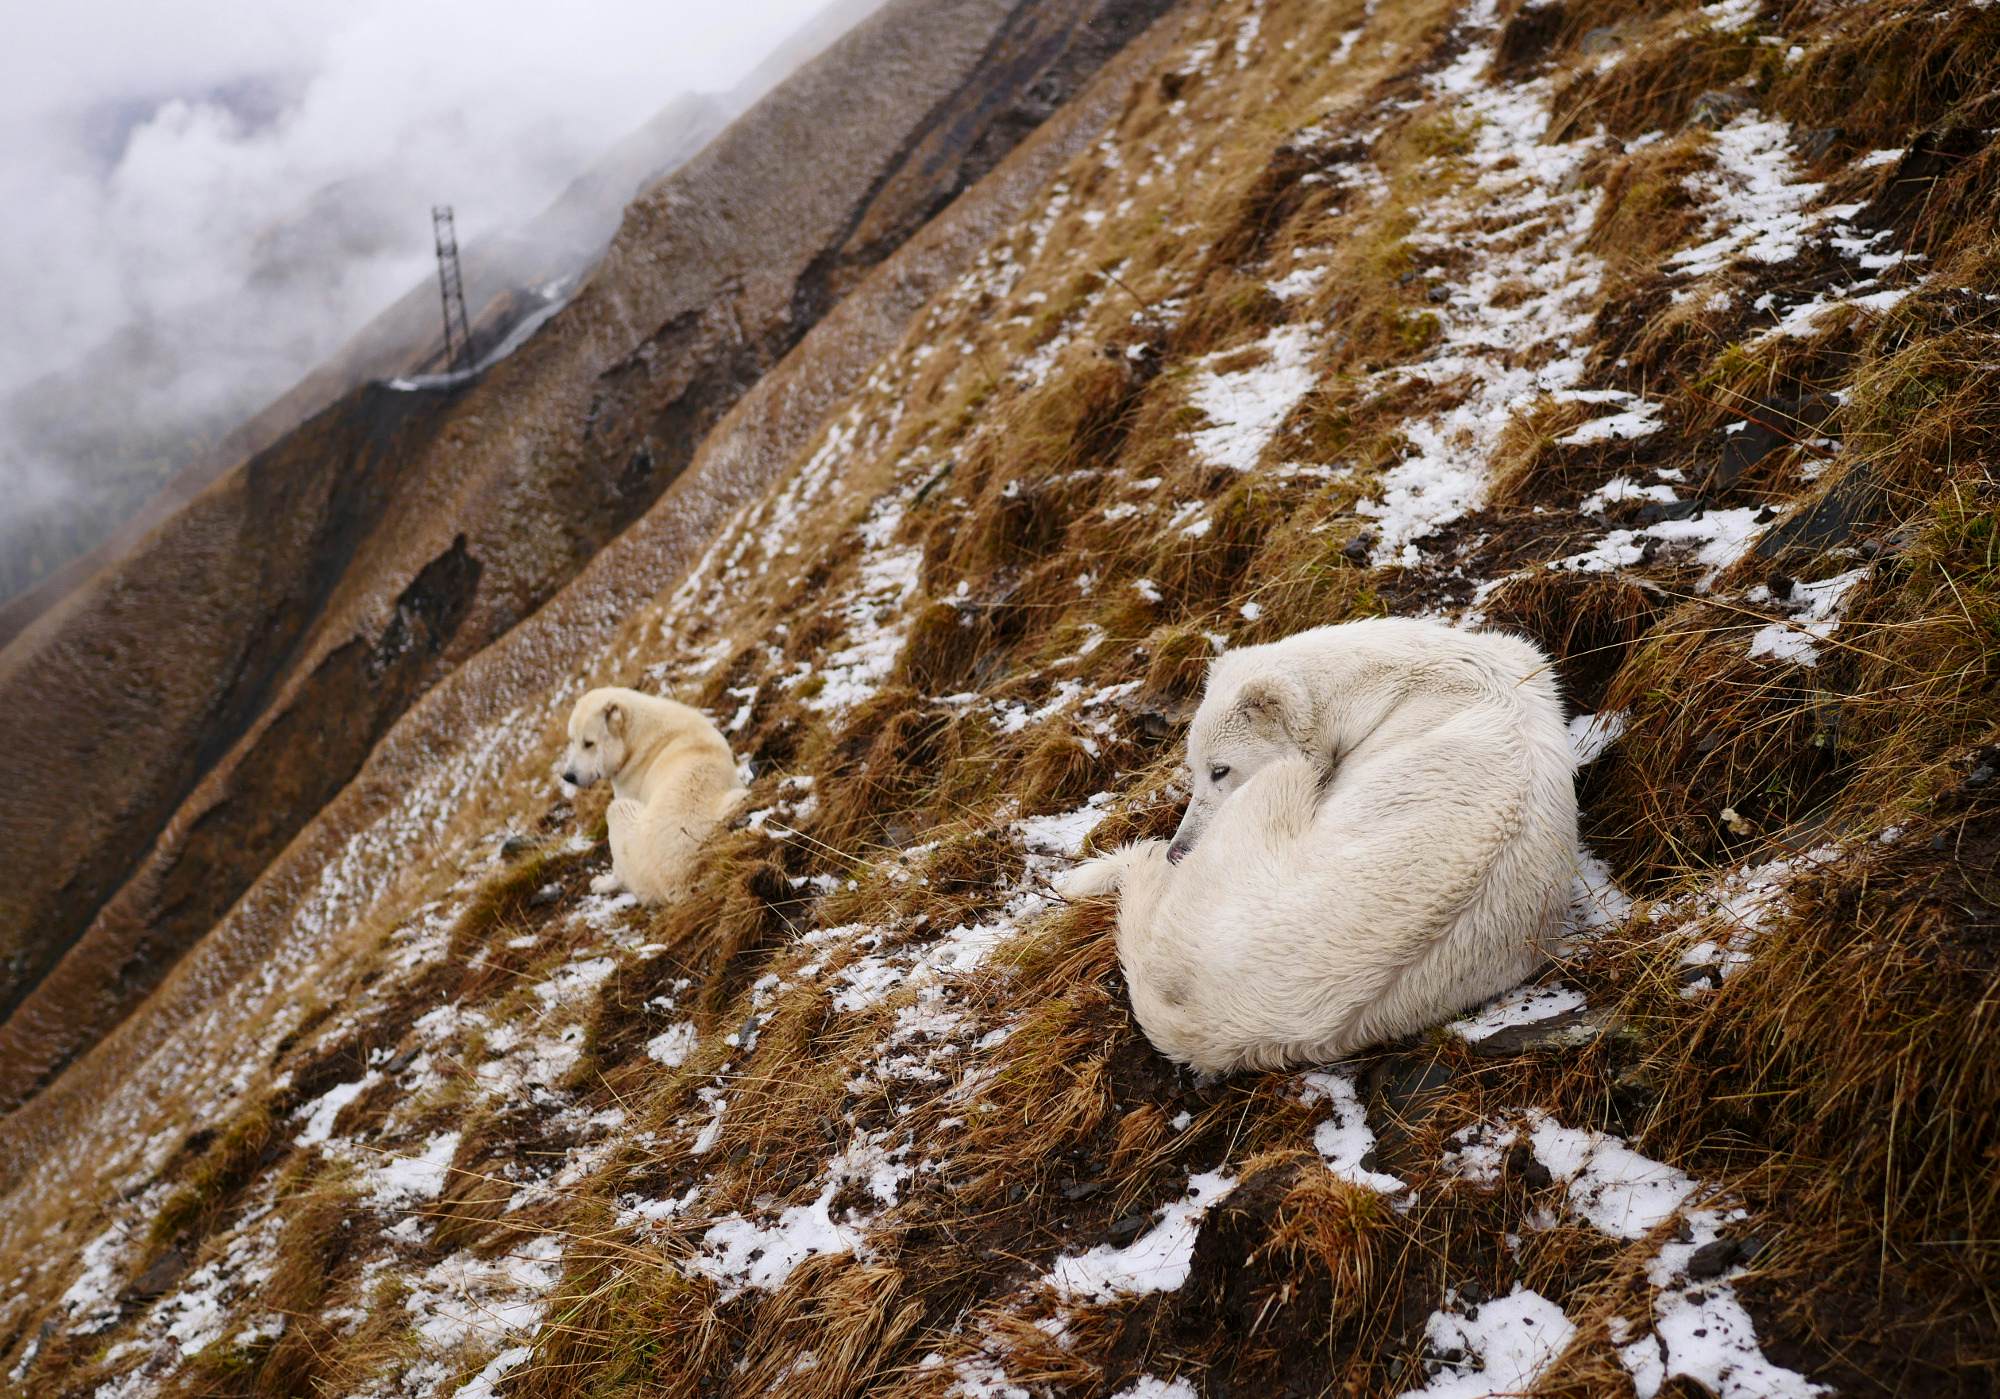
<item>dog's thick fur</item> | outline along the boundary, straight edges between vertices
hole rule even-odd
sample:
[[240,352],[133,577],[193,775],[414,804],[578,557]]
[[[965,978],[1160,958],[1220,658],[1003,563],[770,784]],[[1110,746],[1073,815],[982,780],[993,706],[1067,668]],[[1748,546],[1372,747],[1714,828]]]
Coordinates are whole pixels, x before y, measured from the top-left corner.
[[728,742],[706,716],[689,706],[622,687],[589,690],[575,703],[568,725],[569,744],[564,763],[563,779],[581,788],[609,777],[615,794],[607,813],[613,870],[592,882],[598,893],[626,889],[648,903],[670,902],[684,895],[697,851],[719,823],[727,819],[744,796]]
[[1221,656],[1214,665],[1187,741],[1194,793],[1174,842],[1139,842],[1077,868],[1060,885],[1069,898],[1121,891],[1117,942],[1139,1024],[1162,1054],[1208,1071],[1328,1061],[1432,1025],[1515,985],[1536,967],[1566,912],[1577,839],[1573,768],[1558,690],[1545,657],[1526,640],[1402,618],[1323,627]]

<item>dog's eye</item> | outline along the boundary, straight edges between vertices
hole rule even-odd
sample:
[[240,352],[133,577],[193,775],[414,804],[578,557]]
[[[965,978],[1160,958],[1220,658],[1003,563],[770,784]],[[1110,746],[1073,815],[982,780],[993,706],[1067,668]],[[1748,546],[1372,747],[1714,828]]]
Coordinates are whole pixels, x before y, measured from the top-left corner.
[[1229,775],[1231,769],[1228,765],[1216,764],[1209,768],[1209,777],[1211,782],[1219,783]]
[[594,741],[589,740],[585,740],[582,745],[585,750],[589,750],[595,747]]

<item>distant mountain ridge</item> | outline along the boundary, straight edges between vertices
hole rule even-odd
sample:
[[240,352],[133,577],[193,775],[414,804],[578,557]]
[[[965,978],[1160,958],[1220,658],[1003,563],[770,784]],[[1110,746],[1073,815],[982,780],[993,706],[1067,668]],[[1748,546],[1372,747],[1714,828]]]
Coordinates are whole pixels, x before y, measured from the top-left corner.
[[[1158,11],[1165,0],[963,0],[943,7],[906,0],[871,15],[632,204],[608,253],[563,308],[514,355],[475,380],[412,393],[365,382],[214,481],[136,547],[0,651],[0,705],[14,731],[15,798],[0,797],[6,891],[0,894],[0,1103],[18,1103],[145,995],[359,764],[404,707],[433,682],[535,609],[677,478],[706,432],[855,282],[987,170]],[[419,288],[342,364],[299,389],[302,404],[402,352],[396,325],[431,324],[432,292]],[[50,808],[26,794],[60,770],[100,792],[101,801]],[[404,636],[408,592],[430,596],[430,580],[464,594],[422,604],[421,645]],[[285,747],[300,727],[323,735],[306,772]],[[87,733],[62,718],[86,707],[101,717]]]
[[[73,369],[59,370],[2,405],[25,446],[68,478],[74,488],[55,516],[30,521],[21,540],[0,539],[0,646],[84,579],[124,553],[222,471],[263,448],[363,381],[435,368],[442,355],[436,283],[427,276],[294,384],[259,405],[253,393],[238,396],[242,403],[188,418],[148,385],[150,365],[201,353],[187,326],[132,329],[117,336]],[[477,342],[490,348],[542,304],[540,290],[578,278],[608,243],[627,204],[646,187],[681,164],[786,76],[876,8],[880,0],[832,0],[728,91],[683,93],[611,147],[532,220],[464,244],[461,257]],[[267,241],[268,264],[246,270],[246,277],[298,278],[329,255],[315,244],[338,235],[343,201],[329,190],[325,208],[310,208],[273,229]]]

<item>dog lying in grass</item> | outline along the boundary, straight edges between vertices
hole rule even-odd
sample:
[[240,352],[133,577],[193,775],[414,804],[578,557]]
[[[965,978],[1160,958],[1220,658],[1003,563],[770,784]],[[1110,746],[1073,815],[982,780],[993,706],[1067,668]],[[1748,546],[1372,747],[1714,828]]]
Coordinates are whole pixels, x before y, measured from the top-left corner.
[[569,744],[564,763],[563,780],[582,788],[608,777],[615,792],[607,813],[613,869],[593,880],[592,889],[603,894],[625,889],[647,903],[670,902],[684,895],[698,848],[744,797],[729,744],[705,715],[687,705],[624,688],[600,688],[585,693],[575,704],[568,724]]
[[1193,794],[1173,841],[1140,841],[1076,868],[1057,887],[1069,898],[1119,892],[1118,947],[1139,1025],[1162,1054],[1208,1072],[1325,1062],[1432,1025],[1514,986],[1540,963],[1566,912],[1578,831],[1572,760],[1557,686],[1544,655],[1520,638],[1406,619],[1379,619],[1319,628],[1221,656],[1213,665],[1187,741]]

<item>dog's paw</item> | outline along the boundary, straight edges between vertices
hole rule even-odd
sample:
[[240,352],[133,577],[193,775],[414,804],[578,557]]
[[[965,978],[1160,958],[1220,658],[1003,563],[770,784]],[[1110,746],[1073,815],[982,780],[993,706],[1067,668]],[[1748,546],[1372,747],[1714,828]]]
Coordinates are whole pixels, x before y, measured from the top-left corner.
[[599,894],[614,894],[620,892],[623,888],[622,882],[614,872],[607,872],[593,878],[590,885],[592,892]]

